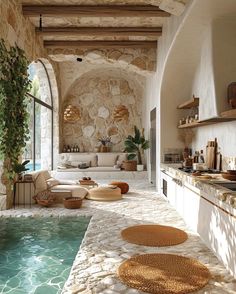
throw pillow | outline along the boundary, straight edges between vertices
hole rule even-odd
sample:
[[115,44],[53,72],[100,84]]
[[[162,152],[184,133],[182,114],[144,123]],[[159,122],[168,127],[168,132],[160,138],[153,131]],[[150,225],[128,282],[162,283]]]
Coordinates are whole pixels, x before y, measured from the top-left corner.
[[83,162],[79,164],[78,167],[80,169],[85,169],[90,167],[90,162]]
[[57,180],[53,178],[51,178],[46,181],[48,189],[49,188],[50,188],[59,184],[60,182]]
[[115,153],[99,153],[97,154],[98,156],[98,166],[103,167],[113,167],[116,163],[117,158],[117,154]]
[[47,184],[43,174],[40,172],[35,180],[35,195],[39,194],[38,193],[47,189]]
[[69,161],[73,162],[73,163],[77,161],[78,162],[87,162],[89,161],[92,167],[98,166],[97,165],[97,158],[96,154],[90,153],[92,154],[88,153],[82,153],[80,154],[70,154],[68,160],[69,158]]

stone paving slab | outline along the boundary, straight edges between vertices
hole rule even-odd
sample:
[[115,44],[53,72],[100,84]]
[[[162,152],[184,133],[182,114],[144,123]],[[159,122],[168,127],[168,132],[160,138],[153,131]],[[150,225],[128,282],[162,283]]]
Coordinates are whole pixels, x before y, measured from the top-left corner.
[[[87,232],[72,267],[70,275],[64,287],[63,294],[74,294],[72,293],[91,294],[101,293],[104,294],[140,294],[144,292],[126,287],[118,278],[116,274],[117,269],[122,262],[130,257],[138,254],[153,253],[170,253],[177,254],[197,259],[209,268],[212,278],[207,286],[200,290],[193,293],[204,294],[216,294],[236,293],[236,281],[208,248],[203,243],[197,234],[188,229],[183,220],[170,204],[146,184],[131,188],[131,192],[124,196],[123,200],[111,202],[84,201],[83,208],[78,210],[68,210],[61,207],[43,208],[36,207],[4,211],[0,211],[0,216],[22,216],[26,217],[31,216],[66,216],[83,215],[92,216]],[[174,246],[158,248],[142,246],[128,243],[121,239],[120,234],[121,230],[129,226],[140,224],[154,224],[171,225],[184,230],[188,233],[189,237],[187,241],[181,244]]]

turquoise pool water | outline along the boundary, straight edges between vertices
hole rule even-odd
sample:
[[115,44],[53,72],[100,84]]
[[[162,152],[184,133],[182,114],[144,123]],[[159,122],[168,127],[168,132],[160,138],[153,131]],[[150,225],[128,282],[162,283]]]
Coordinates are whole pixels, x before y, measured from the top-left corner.
[[50,294],[61,293],[63,286],[69,275],[70,270],[90,220],[88,217],[74,217],[24,218],[0,218],[0,293],[23,294],[33,293],[38,294]]

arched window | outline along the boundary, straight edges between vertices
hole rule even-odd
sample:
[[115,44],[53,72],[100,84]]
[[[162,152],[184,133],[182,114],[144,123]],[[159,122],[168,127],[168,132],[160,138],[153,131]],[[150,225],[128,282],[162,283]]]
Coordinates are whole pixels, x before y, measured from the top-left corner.
[[29,100],[28,108],[30,117],[29,120],[29,128],[30,130],[29,139],[26,143],[24,154],[23,158],[31,161],[27,166],[30,170],[35,170],[44,169],[51,170],[53,167],[53,100],[51,86],[48,73],[46,67],[42,61],[38,59],[38,61],[31,63],[28,70],[29,77],[32,82],[32,87],[28,95],[30,99]]

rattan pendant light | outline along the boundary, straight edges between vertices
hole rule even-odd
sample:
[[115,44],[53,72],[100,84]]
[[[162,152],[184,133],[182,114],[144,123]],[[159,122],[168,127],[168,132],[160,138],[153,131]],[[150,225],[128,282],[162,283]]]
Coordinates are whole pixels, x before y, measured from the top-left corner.
[[74,123],[80,119],[81,118],[80,113],[80,111],[78,107],[71,105],[69,105],[65,108],[64,113],[64,121],[70,123]]

